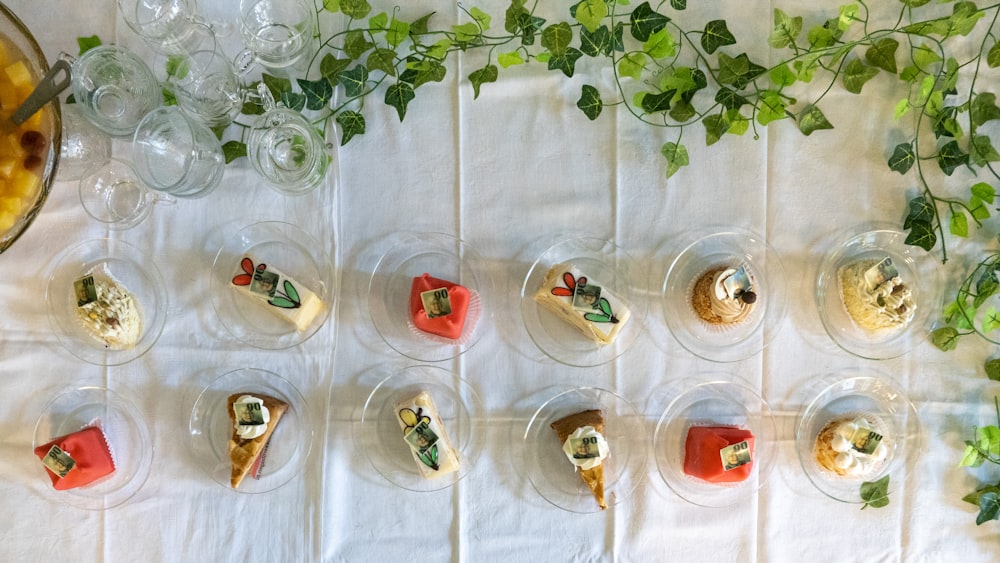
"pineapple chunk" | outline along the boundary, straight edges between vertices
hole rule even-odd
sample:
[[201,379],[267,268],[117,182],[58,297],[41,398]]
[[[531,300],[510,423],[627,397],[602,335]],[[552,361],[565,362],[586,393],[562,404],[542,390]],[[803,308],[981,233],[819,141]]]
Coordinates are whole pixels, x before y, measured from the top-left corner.
[[9,230],[13,226],[16,221],[15,215],[4,212],[0,212],[0,233],[3,233]]
[[7,195],[19,197],[25,200],[32,200],[36,194],[41,180],[39,176],[33,172],[18,167],[15,171],[10,181],[10,187]]
[[0,107],[3,111],[11,113],[18,107],[17,94],[16,90],[6,81],[0,81]]
[[10,58],[9,51],[6,42],[0,42],[0,66],[5,66],[9,64]]
[[0,197],[0,214],[8,214],[15,217],[19,216],[26,205],[25,201],[19,198],[13,197]]
[[5,67],[4,72],[12,84],[16,88],[25,87],[29,88],[28,93],[33,89],[31,73],[23,61],[18,61]]
[[9,179],[12,175],[18,163],[18,161],[12,158],[4,157],[0,159],[0,177]]

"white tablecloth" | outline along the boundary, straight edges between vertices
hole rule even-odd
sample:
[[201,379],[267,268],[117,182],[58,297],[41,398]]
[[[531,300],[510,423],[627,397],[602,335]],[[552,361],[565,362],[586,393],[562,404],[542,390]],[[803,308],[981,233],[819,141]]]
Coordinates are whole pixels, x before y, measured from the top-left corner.
[[[402,124],[392,108],[372,99],[365,108],[368,132],[340,149],[325,186],[301,198],[282,197],[258,179],[244,159],[232,164],[213,195],[160,209],[134,230],[108,232],[83,213],[72,182],[57,182],[42,213],[21,240],[1,256],[0,314],[0,482],[0,560],[163,561],[443,561],[793,561],[801,558],[854,561],[988,561],[1000,556],[995,521],[977,528],[974,508],[960,497],[996,474],[955,467],[973,426],[991,422],[994,387],[980,368],[992,348],[971,339],[947,355],[924,343],[902,358],[880,362],[861,360],[839,349],[822,329],[813,296],[817,263],[839,231],[875,221],[901,222],[916,182],[889,170],[884,161],[912,124],[891,121],[891,108],[904,92],[885,76],[868,84],[859,98],[835,86],[822,107],[837,129],[803,137],[791,121],[704,148],[700,125],[685,133],[692,163],[667,181],[660,147],[671,134],[641,125],[621,107],[608,106],[598,121],[589,122],[574,105],[585,81],[611,92],[611,71],[581,59],[573,80],[537,65],[508,69],[475,100],[466,76],[486,63],[485,53],[468,53],[449,61],[445,81],[421,87]],[[603,513],[574,514],[547,504],[519,471],[517,438],[540,403],[563,387],[596,386],[617,391],[646,415],[646,449],[666,400],[669,381],[711,372],[736,375],[757,385],[777,415],[779,433],[774,471],[758,495],[730,509],[699,508],[685,502],[664,485],[651,455],[634,495]],[[487,437],[473,472],[453,488],[431,493],[406,492],[376,474],[351,429],[376,381],[413,363],[382,343],[367,312],[367,285],[375,264],[400,231],[441,232],[459,236],[481,254],[491,283],[481,342],[459,358],[435,364],[468,379],[482,398]],[[863,511],[820,495],[803,474],[794,449],[794,424],[810,381],[851,368],[881,371],[908,389],[926,431],[925,447],[912,476],[885,509]],[[782,257],[787,276],[788,312],[773,343],[762,353],[736,364],[713,364],[684,351],[668,332],[658,301],[659,288],[679,239],[695,229],[737,227],[762,233]],[[532,261],[553,242],[579,234],[613,239],[640,262],[639,297],[650,305],[639,340],[621,358],[597,368],[568,368],[549,359],[532,343],[520,317],[519,287]],[[260,220],[291,221],[323,242],[334,261],[339,299],[329,322],[304,344],[282,352],[253,349],[229,336],[210,305],[209,276],[215,253],[232,231]],[[81,363],[59,345],[45,313],[45,288],[54,257],[77,241],[105,237],[125,240],[143,249],[162,272],[170,289],[167,326],[151,352],[124,366],[107,368]],[[230,370],[252,367],[275,371],[291,381],[304,393],[317,431],[305,473],[278,490],[257,496],[235,493],[209,479],[189,453],[188,422],[194,399],[207,382]],[[46,478],[31,449],[34,424],[46,402],[61,390],[86,385],[107,385],[135,401],[150,426],[155,454],[147,483],[129,502],[94,513],[56,504],[41,492]],[[34,30],[50,61],[61,51],[76,53],[76,36],[96,34],[148,54],[109,1],[16,0],[8,4]],[[775,6],[821,21],[829,16],[803,0],[778,4],[734,1],[690,8],[676,17],[692,28],[721,15],[754,58],[768,60],[764,41]],[[404,20],[434,10],[436,26],[468,21],[453,2],[434,0],[399,8]],[[201,5],[208,19],[233,18],[235,0]],[[942,274],[953,283],[967,261],[959,244]],[[500,27],[505,2],[482,0],[481,5]],[[960,170],[941,186],[962,190],[972,177]],[[541,8],[549,19],[567,19],[561,4]],[[323,15],[326,29],[342,25],[341,16]],[[375,2],[375,12],[392,10],[392,4]],[[116,154],[127,155],[127,145],[116,143]]]

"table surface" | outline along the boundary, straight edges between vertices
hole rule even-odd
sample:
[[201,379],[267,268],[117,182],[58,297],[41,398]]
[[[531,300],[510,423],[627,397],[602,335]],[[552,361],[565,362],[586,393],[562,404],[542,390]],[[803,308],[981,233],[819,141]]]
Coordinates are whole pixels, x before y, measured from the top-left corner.
[[[499,82],[485,85],[476,101],[466,76],[486,63],[483,53],[467,53],[450,60],[444,81],[423,86],[401,124],[394,109],[377,101],[366,106],[367,133],[340,148],[325,185],[304,197],[283,197],[258,179],[244,159],[229,166],[219,188],[208,197],[159,208],[134,230],[108,231],[84,215],[73,182],[57,181],[44,210],[21,240],[4,254],[0,293],[0,392],[6,401],[0,412],[0,479],[3,483],[0,558],[8,562],[71,556],[82,561],[200,561],[242,559],[285,561],[439,560],[640,561],[792,561],[804,554],[856,561],[987,561],[1000,556],[994,523],[975,526],[975,509],[960,498],[994,474],[957,467],[964,440],[976,425],[990,423],[995,389],[980,367],[992,349],[979,341],[962,342],[958,352],[942,353],[925,341],[907,355],[887,361],[860,360],[838,348],[822,329],[813,294],[817,264],[843,231],[882,221],[899,224],[916,183],[889,170],[884,161],[910,124],[891,120],[891,109],[903,92],[889,78],[871,81],[860,98],[834,87],[823,110],[837,128],[803,137],[789,121],[703,148],[699,125],[687,133],[692,164],[667,180],[660,148],[673,134],[641,125],[621,107],[609,107],[592,123],[574,106],[585,80],[609,92],[614,82],[609,69],[583,61],[572,80],[536,65],[502,70]],[[399,489],[375,472],[355,431],[366,399],[378,380],[417,363],[384,345],[368,313],[367,288],[376,263],[403,231],[444,233],[461,238],[481,255],[485,288],[480,342],[458,358],[432,364],[464,378],[482,399],[476,418],[485,424],[480,455],[469,475],[453,487],[423,494]],[[882,373],[906,388],[925,430],[924,448],[911,476],[883,510],[868,509],[827,499],[806,480],[794,449],[794,425],[815,380],[853,370]],[[668,331],[659,303],[659,288],[679,242],[695,230],[747,229],[763,234],[782,259],[786,274],[788,311],[772,344],[763,352],[731,365],[707,362],[683,350]],[[775,413],[778,431],[773,473],[758,494],[729,509],[699,508],[669,490],[652,460],[652,431],[678,380],[709,374],[743,378],[762,393]],[[229,335],[210,305],[209,277],[215,253],[235,230],[262,220],[293,222],[319,240],[332,257],[338,298],[331,318],[310,340],[286,351],[250,348]],[[532,262],[553,242],[581,235],[613,240],[636,259],[636,299],[649,308],[637,342],[620,358],[595,368],[567,367],[551,360],[531,341],[520,314],[520,285]],[[131,242],[159,267],[169,289],[168,319],[161,337],[149,353],[120,367],[82,364],[59,345],[45,313],[45,284],[57,254],[79,241],[107,237]],[[582,385],[614,390],[642,412],[644,433],[631,447],[649,454],[635,493],[604,513],[575,514],[546,503],[525,477],[520,438],[534,410],[560,390]],[[261,368],[283,375],[303,393],[315,430],[312,453],[302,474],[272,493],[238,494],[209,479],[189,450],[188,425],[193,401],[210,380],[239,368]],[[63,506],[42,493],[46,476],[31,452],[34,425],[45,404],[61,390],[88,385],[108,386],[134,401],[150,427],[154,454],[149,480],[128,503],[99,513]],[[36,34],[50,61],[61,51],[76,52],[76,37],[93,34],[149,54],[120,18],[113,1],[12,0],[8,3]],[[677,15],[690,27],[723,14],[737,37],[766,37],[775,5],[730,0]],[[400,18],[414,18],[432,10],[438,26],[467,21],[454,2],[430,0],[400,7]],[[941,277],[954,283],[977,247],[958,244]],[[237,2],[222,0],[200,6],[209,19],[231,18]],[[825,19],[807,0],[782,2],[785,11]],[[507,4],[498,0],[474,2],[499,19]],[[753,57],[769,59],[762,40],[745,41]],[[972,176],[958,170],[946,186],[967,186]],[[324,15],[323,26],[342,26],[341,16]],[[116,140],[114,153],[127,156],[128,145]]]

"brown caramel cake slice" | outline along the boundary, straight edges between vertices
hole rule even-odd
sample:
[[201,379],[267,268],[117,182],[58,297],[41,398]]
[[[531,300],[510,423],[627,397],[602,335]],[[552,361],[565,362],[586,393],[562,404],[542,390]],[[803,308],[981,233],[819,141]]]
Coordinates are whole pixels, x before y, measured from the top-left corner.
[[[604,434],[604,418],[601,410],[587,410],[567,416],[554,422],[550,426],[557,433],[561,446],[571,434],[579,428],[591,425],[598,433]],[[601,509],[607,509],[604,491],[604,476],[603,465],[599,465],[593,468],[585,470],[578,467],[577,471],[582,480],[587,484]]]
[[[236,489],[244,478],[248,474],[265,447],[279,421],[288,408],[288,404],[278,399],[260,393],[240,392],[229,396],[227,402],[228,413],[233,430],[229,443],[229,455],[232,463],[231,480],[231,486]],[[266,425],[266,431],[261,435],[255,438],[249,439],[242,438],[235,429],[236,418],[234,403],[245,394],[263,400],[263,406],[268,409],[270,418]]]

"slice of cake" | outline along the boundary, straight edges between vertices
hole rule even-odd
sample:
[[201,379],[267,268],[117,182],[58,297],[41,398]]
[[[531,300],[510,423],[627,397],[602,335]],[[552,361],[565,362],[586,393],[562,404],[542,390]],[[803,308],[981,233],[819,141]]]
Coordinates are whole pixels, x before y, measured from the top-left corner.
[[462,285],[436,278],[425,273],[421,276],[413,278],[409,300],[409,308],[410,318],[416,328],[427,333],[455,340],[461,338],[470,304],[470,291]]
[[90,426],[76,432],[56,438],[34,449],[35,455],[42,461],[55,489],[60,490],[67,490],[91,484],[115,471],[115,463],[106,438],[101,429],[95,426]]
[[610,453],[607,443],[603,436],[604,426],[604,418],[601,410],[587,410],[564,417],[550,424],[563,446],[563,450],[581,478],[588,487],[602,510],[608,508],[605,499],[603,461]]
[[290,406],[281,400],[259,393],[234,393],[227,398],[227,407],[230,420],[233,425],[233,432],[228,444],[229,454],[232,466],[231,475],[231,486],[236,489],[256,463],[281,418]]
[[589,279],[587,275],[571,264],[565,263],[556,265],[548,271],[541,286],[534,295],[535,301],[581,331],[585,335],[602,345],[611,344],[626,325],[631,315],[631,311],[625,303],[595,280]]
[[279,317],[293,324],[300,333],[310,327],[315,318],[324,312],[326,305],[315,293],[284,273],[267,264],[256,261],[254,257],[246,256],[240,260],[239,271],[231,280],[232,287],[250,300],[261,305]]
[[409,446],[413,457],[422,476],[427,479],[433,479],[458,471],[460,466],[457,453],[451,443],[438,411],[430,395],[424,390],[415,395],[395,404],[394,411],[405,441]]
[[685,474],[710,483],[723,484],[742,482],[750,476],[753,466],[754,436],[749,430],[730,426],[692,426],[688,431],[685,443],[685,455],[683,469]]

